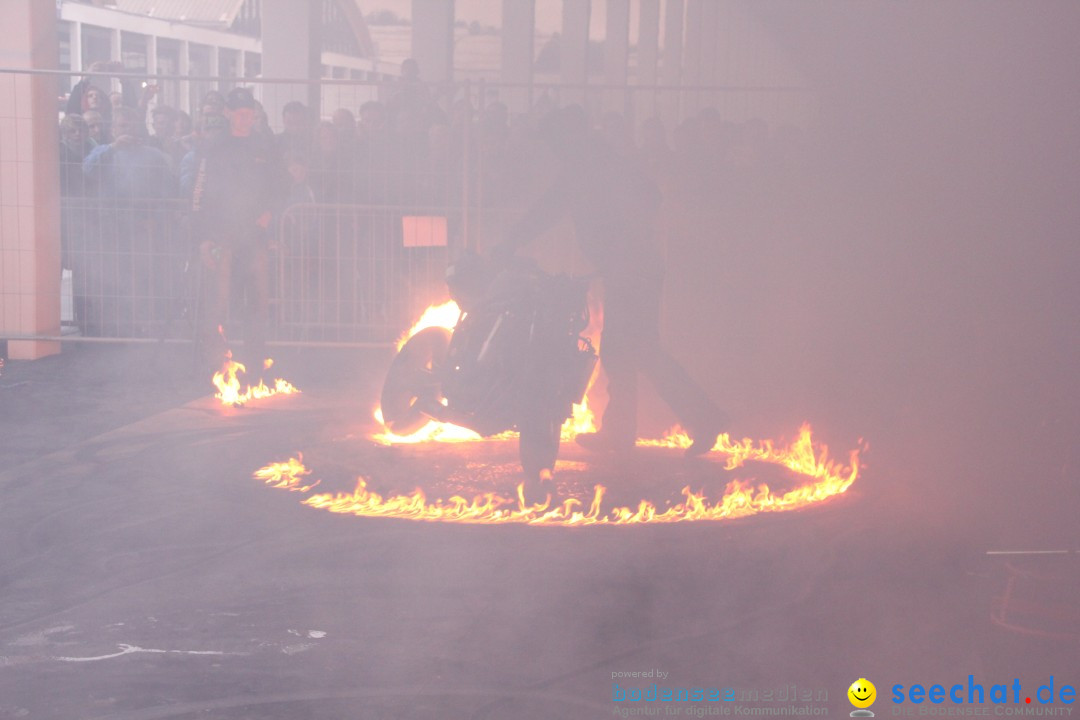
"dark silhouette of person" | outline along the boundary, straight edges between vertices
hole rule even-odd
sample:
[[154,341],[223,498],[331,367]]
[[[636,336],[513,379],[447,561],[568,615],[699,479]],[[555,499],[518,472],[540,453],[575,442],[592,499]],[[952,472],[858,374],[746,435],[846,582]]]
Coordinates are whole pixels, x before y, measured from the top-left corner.
[[206,360],[213,365],[219,364],[226,348],[216,329],[223,324],[228,313],[233,275],[242,283],[247,299],[247,316],[244,328],[245,353],[250,368],[258,369],[264,357],[264,341],[268,317],[269,263],[269,243],[268,230],[274,211],[280,207],[287,190],[286,172],[272,140],[255,133],[257,103],[247,88],[233,88],[226,97],[226,113],[230,132],[198,148],[192,161],[195,172],[192,190],[192,229],[199,241],[199,256],[210,277],[204,284],[206,305],[203,338]]
[[706,453],[712,448],[725,420],[722,412],[662,345],[659,326],[664,272],[663,260],[655,241],[655,225],[662,197],[656,185],[632,158],[618,152],[591,135],[581,106],[570,106],[552,114],[540,128],[541,137],[559,163],[555,180],[545,194],[529,209],[494,252],[496,258],[505,258],[568,215],[574,223],[578,247],[604,282],[604,319],[600,347],[600,358],[608,377],[609,401],[598,433],[578,436],[578,442],[587,449],[623,452],[632,449],[637,435],[637,381],[639,372],[648,378],[694,441],[686,453],[691,456]]

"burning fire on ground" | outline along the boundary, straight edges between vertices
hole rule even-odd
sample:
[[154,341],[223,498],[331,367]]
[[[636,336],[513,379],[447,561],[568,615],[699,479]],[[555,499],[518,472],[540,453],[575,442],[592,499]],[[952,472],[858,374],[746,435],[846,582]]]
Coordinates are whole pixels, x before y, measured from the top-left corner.
[[[830,459],[827,446],[814,447],[810,425],[803,425],[796,440],[788,445],[779,445],[773,441],[733,440],[727,433],[720,435],[710,453],[726,456],[725,469],[732,470],[752,461],[782,466],[804,478],[802,484],[783,492],[773,491],[767,484],[732,479],[719,499],[712,503],[703,491],[693,492],[688,485],[682,489],[683,500],[662,510],[646,499],[632,507],[624,506],[603,510],[604,485],[596,485],[588,503],[573,497],[554,504],[550,495],[541,503],[526,501],[524,484],[518,484],[515,498],[485,492],[470,499],[457,495],[447,499],[429,499],[420,487],[407,495],[382,495],[367,488],[367,480],[359,476],[353,493],[316,493],[303,500],[304,505],[337,513],[369,517],[393,517],[413,520],[481,524],[523,523],[533,525],[583,526],[715,521],[804,508],[845,492],[856,481],[859,471],[859,451],[851,450],[847,464]],[[385,444],[404,444],[506,440],[517,436],[512,431],[486,439],[467,429],[433,421],[409,436],[398,436],[388,432],[375,434],[372,439]],[[300,458],[266,466],[254,474],[269,486],[306,492],[315,486],[303,484],[310,473]],[[432,325],[453,329],[461,313],[453,302],[430,308],[398,342],[398,350],[414,334]],[[577,434],[597,431],[587,397],[562,428],[562,441],[572,441]],[[687,448],[693,440],[677,426],[662,439],[638,439],[638,447]],[[375,409],[375,418],[382,424],[381,408]]]
[[[683,500],[662,510],[648,500],[641,500],[636,507],[619,507],[603,510],[604,486],[596,485],[588,505],[576,498],[568,498],[555,505],[549,495],[540,503],[527,502],[523,483],[517,486],[516,497],[511,498],[494,493],[484,493],[469,499],[460,496],[429,500],[420,488],[408,494],[383,496],[368,489],[366,480],[361,477],[352,493],[321,493],[310,495],[302,504],[331,512],[369,517],[392,517],[415,520],[480,524],[523,523],[533,525],[587,526],[723,520],[803,508],[845,492],[857,480],[859,467],[858,452],[852,451],[847,466],[829,458],[827,447],[814,448],[810,426],[804,426],[795,442],[782,448],[770,441],[756,443],[749,439],[735,442],[722,434],[713,451],[729,456],[725,467],[730,469],[751,461],[780,465],[804,477],[803,483],[785,492],[774,492],[767,484],[736,480],[728,483],[722,497],[713,503],[703,491],[695,492],[687,486],[682,489]],[[302,486],[310,471],[297,459],[291,458],[286,462],[273,464],[256,472],[256,476],[269,485],[290,489]],[[681,447],[683,436],[674,436],[654,443],[670,447]]]
[[[241,389],[241,378],[246,372],[245,365],[233,360],[231,351],[228,351],[221,371],[214,373],[212,381],[218,391],[214,396],[225,406],[241,406],[253,399],[259,399],[279,394],[289,394],[300,393],[298,389],[285,380],[280,378],[274,380],[273,386],[268,386],[261,380],[254,386],[246,385]],[[269,369],[273,364],[273,360],[268,358],[264,362],[264,369]]]

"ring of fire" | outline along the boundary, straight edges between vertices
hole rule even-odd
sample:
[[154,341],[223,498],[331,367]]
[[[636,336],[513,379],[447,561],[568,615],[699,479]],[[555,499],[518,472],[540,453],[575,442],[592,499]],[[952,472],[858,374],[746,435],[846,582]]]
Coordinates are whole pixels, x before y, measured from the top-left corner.
[[[470,500],[457,494],[447,499],[429,499],[420,487],[408,494],[384,496],[369,489],[367,480],[360,476],[352,493],[313,493],[301,504],[330,512],[367,517],[392,517],[421,521],[484,524],[518,523],[553,526],[621,525],[726,520],[767,512],[779,512],[809,507],[845,492],[857,480],[859,469],[858,450],[852,451],[847,465],[829,459],[827,447],[814,448],[810,426],[803,426],[796,441],[783,448],[768,440],[756,443],[749,439],[733,442],[726,433],[720,436],[712,452],[727,455],[726,470],[735,469],[749,460],[779,465],[805,478],[803,483],[783,493],[774,493],[767,484],[736,480],[729,482],[722,497],[712,504],[702,492],[694,492],[687,486],[682,489],[684,500],[661,511],[650,501],[642,499],[635,509],[624,506],[603,510],[604,486],[596,485],[589,505],[574,497],[555,504],[549,494],[543,502],[531,503],[526,499],[523,483],[517,486],[516,498],[494,493],[481,493]],[[308,494],[320,481],[310,481],[311,471],[304,466],[302,456],[262,467],[253,476],[271,487]],[[683,433],[673,434],[661,440],[639,441],[640,446],[686,447],[690,439]]]
[[[574,496],[555,503],[549,493],[543,502],[528,502],[523,483],[517,485],[515,498],[492,492],[477,494],[470,500],[460,495],[429,500],[420,487],[405,495],[381,495],[368,489],[368,481],[360,476],[352,493],[313,493],[301,504],[335,513],[367,517],[393,517],[420,521],[483,524],[521,523],[531,525],[579,526],[712,521],[740,518],[761,513],[795,510],[814,505],[846,492],[859,477],[859,450],[851,450],[847,465],[830,459],[827,446],[814,447],[810,425],[803,425],[796,440],[783,447],[771,440],[732,440],[728,434],[720,434],[709,455],[726,455],[725,470],[732,470],[752,461],[781,466],[804,478],[802,483],[782,493],[773,492],[767,484],[738,480],[729,481],[721,498],[711,504],[704,491],[694,492],[686,485],[682,490],[683,500],[662,510],[643,498],[636,507],[620,506],[603,511],[604,485],[595,485],[588,505]],[[253,474],[269,487],[309,494],[321,481],[308,482],[311,471],[303,465],[302,455],[262,467]],[[452,443],[484,441],[474,432],[451,425],[432,422],[407,438],[381,432],[371,437],[381,444]],[[398,343],[399,349],[410,336],[429,326],[453,327],[459,314],[455,303],[431,307]],[[562,442],[572,441],[579,433],[596,432],[587,397],[562,428]],[[687,448],[692,439],[677,427],[661,439],[638,439],[638,447]],[[515,440],[517,433],[507,432],[485,441]],[[377,408],[373,416],[382,425],[381,411]]]

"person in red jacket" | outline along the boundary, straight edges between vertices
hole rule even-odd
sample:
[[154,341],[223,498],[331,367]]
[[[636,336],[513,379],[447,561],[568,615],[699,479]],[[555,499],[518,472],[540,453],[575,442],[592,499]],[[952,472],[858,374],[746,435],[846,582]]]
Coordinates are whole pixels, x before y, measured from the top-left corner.
[[284,166],[271,140],[254,132],[257,104],[250,90],[236,87],[227,95],[225,113],[229,122],[229,134],[198,149],[194,160],[195,174],[192,192],[192,230],[199,243],[199,257],[209,277],[204,281],[203,342],[211,363],[219,364],[227,348],[218,328],[226,326],[233,277],[242,283],[247,306],[244,324],[244,358],[249,368],[261,368],[265,358],[264,345],[268,318],[269,256],[269,227],[273,214],[281,205],[288,186]]

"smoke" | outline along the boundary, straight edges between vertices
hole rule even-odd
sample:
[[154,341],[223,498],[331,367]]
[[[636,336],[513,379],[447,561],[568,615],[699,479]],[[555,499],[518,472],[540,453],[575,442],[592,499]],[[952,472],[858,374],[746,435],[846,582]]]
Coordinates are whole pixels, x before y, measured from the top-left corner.
[[[830,428],[838,445],[860,433],[872,441],[870,482],[915,504],[923,491],[920,513],[953,512],[989,527],[1016,515],[1015,502],[1043,517],[1055,517],[1063,496],[1075,508],[1077,460],[1072,439],[1080,425],[1075,367],[1080,341],[1076,310],[1080,296],[1080,252],[1075,241],[1080,225],[1080,83],[1074,71],[1080,37],[1080,9],[1070,4],[832,2],[797,4],[764,2],[745,6],[802,70],[821,101],[819,122],[805,134],[805,162],[799,171],[767,186],[705,184],[673,238],[666,318],[669,338],[736,418],[735,432],[768,432],[806,419]],[[1044,543],[1048,532],[1015,530],[1014,536]]]

